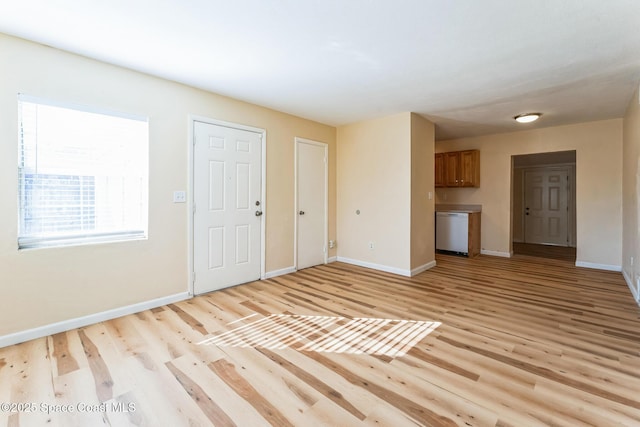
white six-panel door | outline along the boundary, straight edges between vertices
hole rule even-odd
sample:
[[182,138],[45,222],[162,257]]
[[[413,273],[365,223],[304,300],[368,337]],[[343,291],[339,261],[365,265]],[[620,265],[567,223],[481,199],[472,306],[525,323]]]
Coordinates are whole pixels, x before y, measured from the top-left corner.
[[193,230],[194,293],[199,294],[259,279],[261,271],[262,180],[262,134],[194,120],[194,160],[193,193],[194,207]]
[[568,246],[569,242],[568,225],[568,192],[568,170],[564,168],[548,168],[544,169],[525,170],[525,243],[546,244]]
[[300,138],[296,138],[296,194],[297,208],[296,213],[297,219],[296,246],[297,270],[321,264],[326,263],[327,215],[327,160],[328,148],[326,144]]

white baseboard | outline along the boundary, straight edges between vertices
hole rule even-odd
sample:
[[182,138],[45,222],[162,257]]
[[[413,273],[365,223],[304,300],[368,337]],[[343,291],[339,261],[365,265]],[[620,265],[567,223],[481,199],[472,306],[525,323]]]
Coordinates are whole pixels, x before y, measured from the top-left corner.
[[327,259],[327,263],[332,263],[337,261],[337,256],[332,256],[334,257],[330,257]]
[[411,270],[410,274],[412,277],[436,266],[436,260],[429,262]]
[[640,306],[640,290],[636,288],[633,284],[633,280],[632,279],[627,273],[624,269],[622,272],[626,282],[637,304]]
[[188,299],[192,297],[188,292],[184,292],[144,302],[134,304],[81,317],[75,318],[27,330],[5,335],[0,337],[0,348],[55,334],[120,317]]
[[512,252],[506,252],[494,251],[482,249],[480,253],[483,255],[494,256],[499,257],[510,258],[514,255],[513,254]]
[[295,267],[291,266],[286,268],[281,269],[268,272],[265,273],[265,279],[267,279],[287,274],[293,273],[297,271]]
[[394,267],[372,263],[364,261],[347,258],[338,256],[337,261],[368,268],[409,277],[411,276],[411,271]]
[[575,264],[576,267],[580,267],[594,269],[605,270],[610,271],[621,272],[622,270],[621,266],[619,265],[614,265],[602,264],[580,261],[576,261]]

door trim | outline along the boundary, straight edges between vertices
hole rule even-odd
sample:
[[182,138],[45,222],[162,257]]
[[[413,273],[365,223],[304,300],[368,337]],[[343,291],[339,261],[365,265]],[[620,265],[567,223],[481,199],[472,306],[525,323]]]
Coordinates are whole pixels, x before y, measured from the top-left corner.
[[261,238],[260,251],[261,255],[260,266],[260,279],[264,281],[266,264],[265,263],[267,202],[266,197],[266,141],[267,135],[265,129],[206,117],[192,114],[188,114],[188,172],[187,195],[187,211],[188,237],[187,241],[188,249],[188,291],[190,296],[194,296],[195,269],[194,244],[194,163],[195,159],[194,154],[194,130],[195,122],[200,122],[225,127],[253,132],[261,135],[261,190],[262,210],[264,213],[261,217]]
[[324,148],[324,231],[323,235],[324,239],[324,264],[327,264],[328,254],[328,144],[321,142],[295,136],[294,141],[294,227],[294,251],[293,255],[294,263],[294,268],[297,272],[298,266],[298,223],[299,217],[298,213],[299,209],[298,204],[298,144],[302,143],[317,146]]

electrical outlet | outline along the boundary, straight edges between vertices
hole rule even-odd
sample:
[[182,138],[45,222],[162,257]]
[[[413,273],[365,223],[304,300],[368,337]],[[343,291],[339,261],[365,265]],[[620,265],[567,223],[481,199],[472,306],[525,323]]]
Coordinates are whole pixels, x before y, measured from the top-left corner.
[[184,191],[174,191],[173,194],[173,203],[185,203],[186,201],[186,192]]
[[329,240],[329,248],[332,249],[336,246],[336,242],[333,240]]
[[370,250],[376,249],[375,248],[374,242],[369,242],[368,246]]

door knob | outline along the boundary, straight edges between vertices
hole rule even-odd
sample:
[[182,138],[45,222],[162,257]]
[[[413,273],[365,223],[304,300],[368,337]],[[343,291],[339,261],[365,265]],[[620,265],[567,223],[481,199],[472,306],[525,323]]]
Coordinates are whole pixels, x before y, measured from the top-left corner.
[[305,215],[305,212],[301,210],[300,212],[299,210],[299,215]]
[[264,213],[261,211],[256,211],[255,214],[255,216],[259,217],[260,216]]

